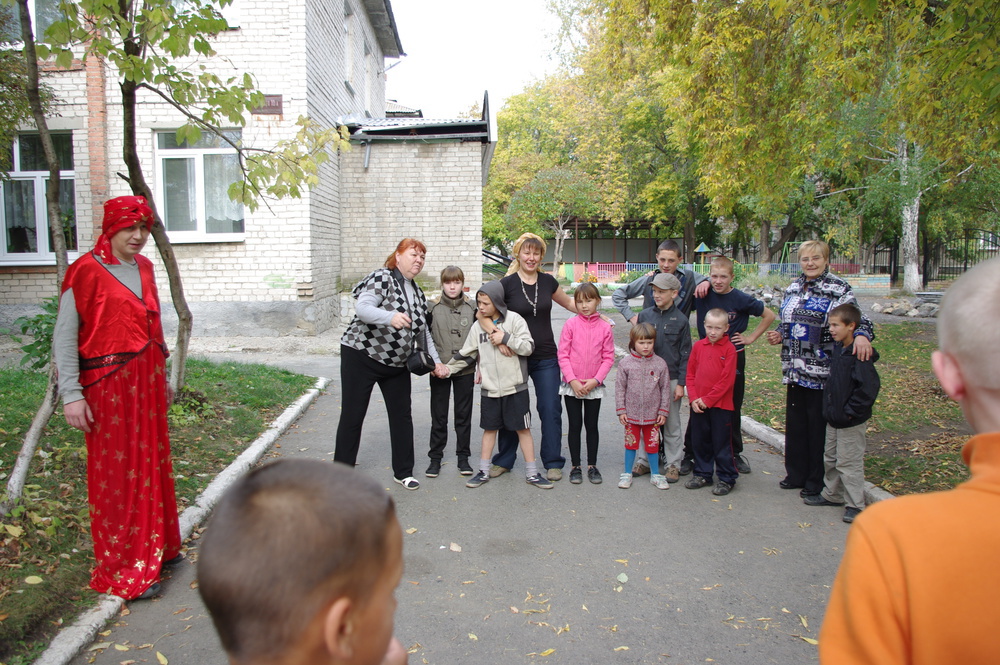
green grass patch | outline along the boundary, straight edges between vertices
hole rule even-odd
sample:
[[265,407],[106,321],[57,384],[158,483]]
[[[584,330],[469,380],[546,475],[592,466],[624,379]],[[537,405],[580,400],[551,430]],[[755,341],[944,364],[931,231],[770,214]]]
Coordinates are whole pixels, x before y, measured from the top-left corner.
[[[67,426],[60,409],[48,424],[33,462],[24,501],[8,516],[0,519],[0,662],[15,665],[32,662],[62,624],[71,622],[81,608],[92,604],[97,595],[88,589],[90,569],[93,563],[86,490],[86,452],[83,434]],[[201,490],[285,409],[315,383],[315,379],[268,366],[188,360],[187,384],[168,413],[179,510],[191,505]],[[46,384],[45,373],[10,367],[0,370],[0,402],[5,406],[0,414],[0,482],[5,484]]]

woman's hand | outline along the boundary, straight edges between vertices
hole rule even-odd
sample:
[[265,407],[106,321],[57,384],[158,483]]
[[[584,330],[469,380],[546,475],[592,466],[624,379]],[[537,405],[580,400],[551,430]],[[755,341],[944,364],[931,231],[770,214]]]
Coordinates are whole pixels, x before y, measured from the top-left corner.
[[870,359],[872,355],[872,346],[870,340],[863,335],[858,335],[854,337],[853,346],[853,352],[857,359],[862,361],[866,361]]
[[85,399],[81,399],[64,405],[64,413],[67,423],[73,427],[87,433],[91,433],[90,423],[94,422],[94,418],[91,410]]
[[506,357],[512,357],[516,354],[505,344],[501,344],[496,347],[500,352],[500,353]]
[[436,363],[435,368],[433,371],[433,375],[438,378],[443,379],[450,377],[450,371],[448,367],[443,363]]
[[390,324],[392,327],[398,330],[409,327],[412,321],[410,317],[404,313],[398,312],[392,316]]
[[498,346],[502,345],[503,341],[504,335],[503,331],[498,328],[495,328],[487,334],[491,342],[494,346]]
[[782,333],[778,330],[771,330],[766,333],[768,342],[772,345],[776,345],[781,344],[782,340]]

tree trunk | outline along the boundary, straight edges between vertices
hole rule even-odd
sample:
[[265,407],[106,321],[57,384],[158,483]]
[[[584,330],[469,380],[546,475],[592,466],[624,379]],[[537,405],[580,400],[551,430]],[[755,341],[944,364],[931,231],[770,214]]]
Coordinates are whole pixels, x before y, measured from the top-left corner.
[[[126,79],[121,83],[124,121],[124,152],[123,157],[128,170],[128,180],[132,191],[135,195],[144,196],[153,210],[156,222],[152,230],[152,234],[167,274],[172,300],[178,319],[178,326],[176,344],[171,364],[170,386],[176,391],[184,385],[186,364],[193,321],[193,316],[186,302],[179,268],[172,248],[155,205],[151,191],[145,179],[136,145],[136,84]],[[129,43],[125,49],[138,48],[133,43]]]
[[[922,282],[919,263],[918,230],[921,191],[917,188],[914,195],[907,201],[903,202],[901,211],[902,221],[902,260],[904,268],[903,291],[912,294],[922,289]],[[906,138],[901,135],[897,141],[898,155],[900,162],[900,179],[901,189],[905,192],[914,175],[911,171],[913,166]]]
[[685,263],[694,264],[694,252],[696,239],[695,232],[695,225],[697,217],[697,206],[693,200],[688,205],[688,210],[689,214],[685,223],[684,234],[684,245]]
[[759,252],[758,263],[763,264],[772,263],[771,258],[772,254],[770,245],[771,225],[770,219],[765,218],[760,221],[759,246]]
[[[25,90],[42,145],[49,171],[49,177],[46,189],[46,208],[57,269],[55,291],[57,295],[61,293],[61,287],[68,265],[68,259],[59,203],[60,172],[59,163],[48,127],[41,102],[39,74],[31,18],[26,0],[17,0],[28,84]],[[21,448],[7,484],[6,498],[0,506],[0,515],[7,515],[10,509],[20,501],[32,459],[45,427],[54,413],[58,401],[57,378],[54,363],[50,360],[47,385],[44,397],[23,440]]]
[[768,247],[769,256],[773,259],[776,254],[780,260],[784,246],[793,240],[797,236],[798,230],[793,221],[791,215],[787,215],[785,224],[781,229],[775,242]]

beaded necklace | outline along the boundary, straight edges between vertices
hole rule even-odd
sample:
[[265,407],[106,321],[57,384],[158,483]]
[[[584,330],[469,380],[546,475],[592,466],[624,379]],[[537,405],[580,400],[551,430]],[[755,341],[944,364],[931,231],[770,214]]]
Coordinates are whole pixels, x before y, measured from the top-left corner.
[[533,316],[537,318],[537,307],[539,292],[537,280],[535,284],[535,295],[533,300],[529,297],[525,288],[525,284],[519,273],[518,276],[522,292],[526,300],[532,307]]

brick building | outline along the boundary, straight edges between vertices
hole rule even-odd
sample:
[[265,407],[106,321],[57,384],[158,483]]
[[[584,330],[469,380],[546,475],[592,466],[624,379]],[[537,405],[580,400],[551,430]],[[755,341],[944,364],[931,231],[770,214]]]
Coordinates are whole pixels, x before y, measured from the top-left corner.
[[[178,112],[148,92],[138,100],[139,155],[180,266],[187,300],[195,317],[195,335],[314,334],[337,326],[347,314],[341,294],[384,259],[402,237],[419,237],[428,247],[424,285],[431,285],[440,269],[453,262],[463,268],[472,286],[481,282],[481,194],[493,141],[487,110],[481,120],[430,120],[408,117],[386,119],[384,59],[404,56],[389,0],[346,0],[342,3],[302,0],[278,4],[261,0],[237,0],[224,12],[232,28],[215,39],[216,57],[201,62],[228,76],[251,72],[269,101],[241,127],[226,128],[228,135],[250,146],[265,147],[295,134],[297,118],[306,115],[325,126],[347,125],[352,131],[353,148],[321,166],[320,183],[298,199],[268,202],[252,213],[229,200],[225,190],[239,175],[235,152],[219,139],[205,133],[196,145],[177,145],[174,132],[184,121]],[[93,58],[68,70],[47,69],[46,78],[56,96],[56,111],[50,121],[63,163],[63,203],[72,246],[70,261],[93,246],[105,199],[131,193],[116,173],[123,172],[120,94],[116,78]],[[0,193],[0,218],[5,235],[0,251],[0,325],[36,308],[40,300],[55,293],[55,261],[49,247],[44,201],[45,166],[36,134],[26,126],[14,145],[14,170]],[[143,253],[156,262],[167,328],[173,319],[167,280],[152,242]]]

